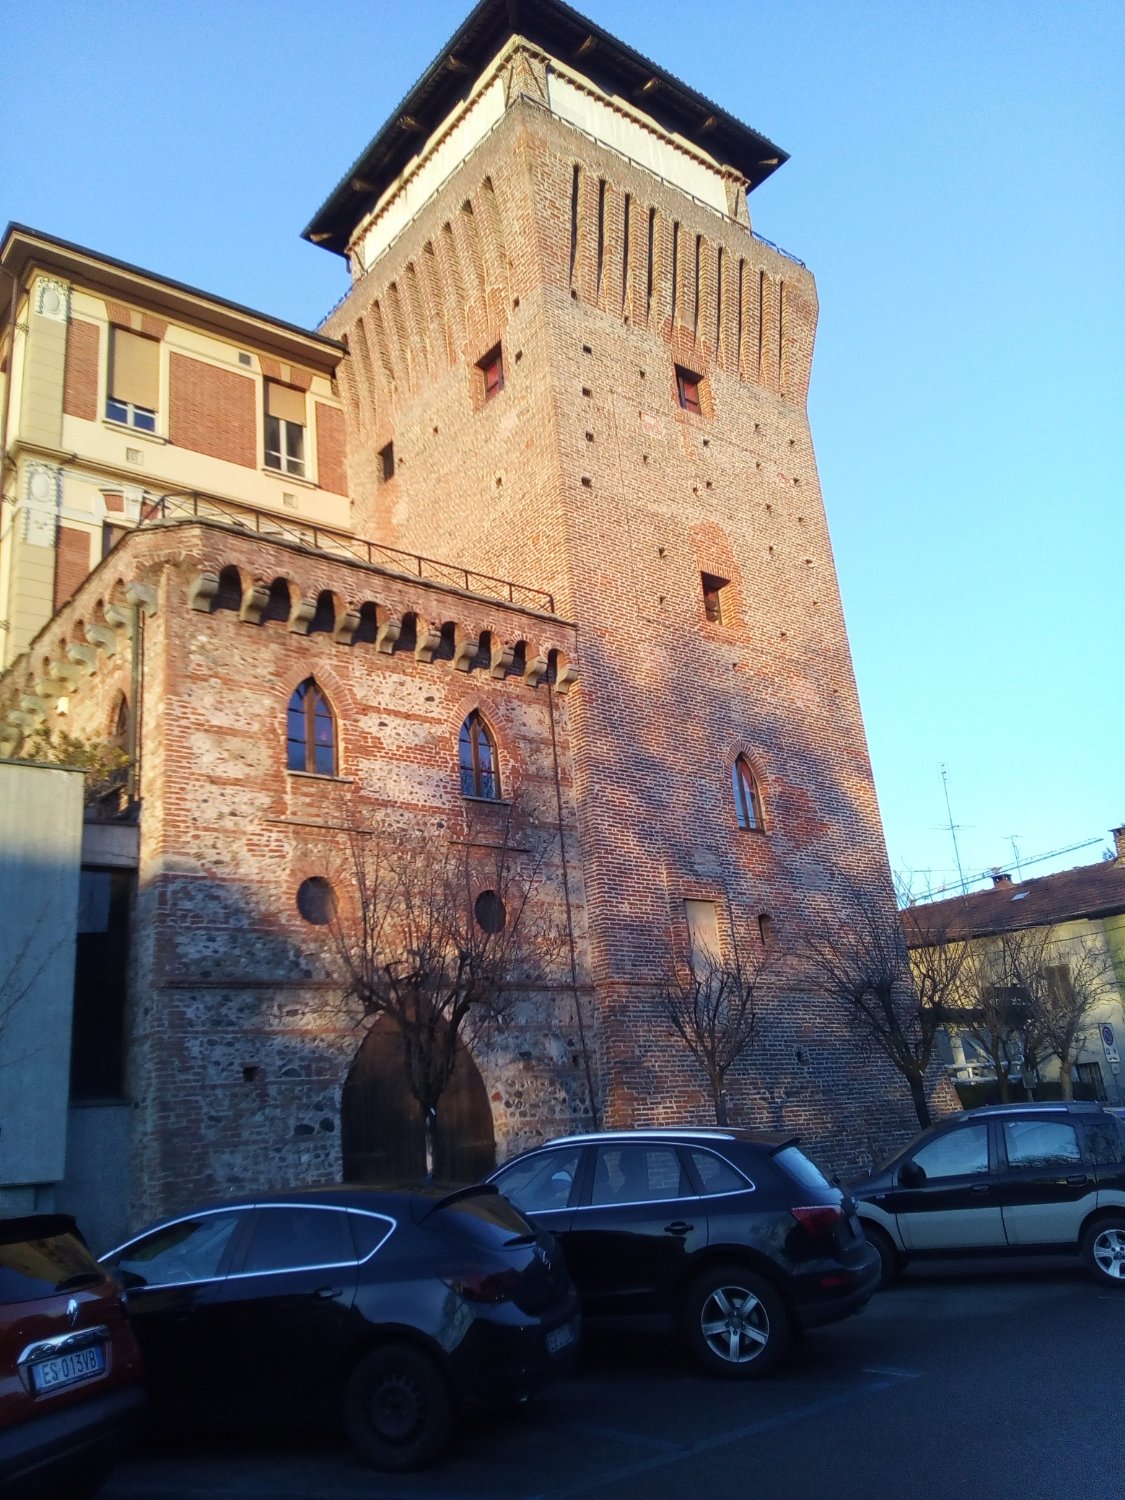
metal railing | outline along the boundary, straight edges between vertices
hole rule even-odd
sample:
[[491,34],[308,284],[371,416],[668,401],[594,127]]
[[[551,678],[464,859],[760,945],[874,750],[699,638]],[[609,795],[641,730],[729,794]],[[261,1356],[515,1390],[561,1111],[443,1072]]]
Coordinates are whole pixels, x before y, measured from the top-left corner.
[[289,521],[282,515],[192,490],[144,500],[141,506],[139,527],[191,519],[202,520],[253,533],[264,539],[294,543],[328,555],[357,561],[430,582],[553,614],[555,601],[549,592],[413,553],[369,541],[335,529],[305,522]]

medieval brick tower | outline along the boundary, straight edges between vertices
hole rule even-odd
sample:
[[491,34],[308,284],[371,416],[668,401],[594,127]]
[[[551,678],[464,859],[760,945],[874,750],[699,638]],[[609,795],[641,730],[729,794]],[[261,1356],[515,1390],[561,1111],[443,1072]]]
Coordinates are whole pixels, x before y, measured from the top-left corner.
[[[349,258],[353,287],[325,326],[351,353],[341,368],[355,528],[375,541],[549,589],[559,614],[576,625],[582,684],[571,705],[571,743],[607,1121],[654,1123],[700,1106],[698,1082],[661,1025],[651,996],[670,953],[700,943],[777,942],[830,912],[834,881],[893,899],[805,407],[818,304],[806,267],[752,233],[747,195],[786,159],[774,145],[556,0],[482,0],[308,226],[307,238]],[[740,1079],[735,1118],[800,1125],[814,1140],[840,1130],[857,1144],[900,1125],[901,1087],[792,981],[779,987],[760,1046]]]

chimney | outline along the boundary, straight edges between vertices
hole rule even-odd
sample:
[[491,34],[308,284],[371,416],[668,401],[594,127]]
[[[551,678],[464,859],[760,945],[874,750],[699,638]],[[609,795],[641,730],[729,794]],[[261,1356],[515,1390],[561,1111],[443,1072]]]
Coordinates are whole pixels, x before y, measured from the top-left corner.
[[1111,830],[1114,839],[1115,847],[1115,862],[1120,863],[1125,863],[1125,826],[1120,826]]
[[1012,884],[1012,879],[1010,873],[1002,870],[998,867],[993,867],[990,872],[994,888],[1005,887],[1010,887]]

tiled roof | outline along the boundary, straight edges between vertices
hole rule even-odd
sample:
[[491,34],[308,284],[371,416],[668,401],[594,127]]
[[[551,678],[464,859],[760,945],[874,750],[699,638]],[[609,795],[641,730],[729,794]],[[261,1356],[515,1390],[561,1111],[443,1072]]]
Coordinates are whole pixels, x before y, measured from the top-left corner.
[[927,936],[939,932],[947,939],[981,936],[1023,928],[1049,925],[1081,918],[1097,918],[1125,912],[1125,862],[1119,859],[1082,866],[1021,882],[1006,884],[937,902],[924,903],[905,909],[901,914],[908,945],[917,947]]

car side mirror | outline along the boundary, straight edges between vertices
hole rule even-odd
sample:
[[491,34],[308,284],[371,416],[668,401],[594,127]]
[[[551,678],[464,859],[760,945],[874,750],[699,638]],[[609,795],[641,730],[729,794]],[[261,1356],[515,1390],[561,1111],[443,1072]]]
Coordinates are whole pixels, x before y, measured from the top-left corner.
[[926,1181],[926,1174],[923,1168],[915,1161],[908,1161],[901,1166],[899,1173],[899,1180],[901,1185],[908,1187],[918,1186]]

